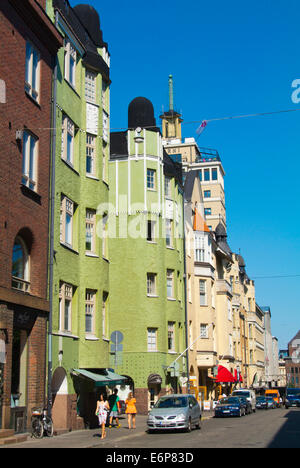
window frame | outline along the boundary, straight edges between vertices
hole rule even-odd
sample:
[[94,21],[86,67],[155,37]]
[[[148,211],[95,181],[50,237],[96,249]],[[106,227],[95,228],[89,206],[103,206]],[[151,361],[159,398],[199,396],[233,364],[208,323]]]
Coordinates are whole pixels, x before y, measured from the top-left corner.
[[[174,299],[174,270],[170,269],[167,269],[166,276],[167,297],[167,299]],[[169,291],[171,288],[171,295],[169,295]],[[169,282],[169,281],[171,281],[170,285]]]
[[[22,160],[22,184],[34,192],[37,192],[38,178],[38,166],[39,144],[39,139],[32,133],[25,129],[23,132],[23,137]],[[32,144],[34,141],[34,146],[32,149]]]
[[[85,225],[85,252],[91,254],[95,254],[96,252],[96,210],[91,209],[87,208],[86,210]],[[91,247],[89,250],[87,247],[87,243],[88,230],[89,228],[91,233],[90,235],[91,241],[90,240]]]
[[[71,334],[72,330],[72,302],[74,293],[74,289],[73,285],[64,282],[60,282],[59,295],[59,329],[61,332]],[[66,323],[66,303],[68,303],[67,319]],[[65,326],[67,322],[68,326],[66,328]]]
[[165,223],[166,242],[166,246],[169,248],[173,248],[173,243],[174,245],[173,238],[173,220],[171,219],[166,218]]
[[[25,91],[32,99],[38,103],[40,102],[40,79],[41,71],[40,73],[41,65],[41,56],[38,50],[31,42],[27,40],[26,42],[25,61]],[[36,66],[34,71],[34,56],[36,53],[37,61]]]
[[22,277],[13,275],[14,272],[12,267],[11,276],[11,284],[12,288],[28,293],[30,292],[30,258],[27,246],[22,237],[18,236],[15,239],[13,247],[12,266],[13,268],[14,258],[14,248],[17,242],[19,243],[22,249],[22,262],[23,266],[22,270]]
[[85,98],[86,102],[93,104],[97,104],[97,73],[92,71],[87,68],[85,70]]
[[[74,122],[65,114],[63,114],[62,121],[62,139],[61,158],[69,165],[73,168],[74,166],[74,149],[75,137],[76,131]],[[70,148],[68,147],[70,143]],[[71,140],[68,139],[71,138]]]
[[156,171],[155,169],[147,168],[147,189],[149,190],[156,191]]
[[157,289],[156,291],[157,285],[157,274],[155,273],[148,272],[147,275],[147,296],[150,297],[157,297]]
[[[64,53],[64,77],[67,82],[75,89],[76,85],[76,75],[77,57],[77,53],[76,49],[68,37],[65,38]],[[72,60],[74,65],[72,70],[71,64],[71,60]]]
[[[85,334],[88,335],[95,335],[95,325],[96,305],[96,298],[97,292],[96,290],[86,289],[85,294]],[[90,330],[87,329],[87,317],[89,317],[90,323]]]
[[147,351],[150,352],[157,352],[157,339],[158,329],[153,327],[148,327],[147,330]]
[[[175,352],[176,348],[175,337],[175,322],[168,322],[168,352]],[[171,347],[170,345],[171,343]]]
[[[89,177],[96,177],[96,163],[97,157],[96,140],[96,136],[93,135],[87,132],[86,137],[86,175]],[[92,169],[89,173],[88,171],[88,158],[89,158],[91,162],[90,164]]]
[[[205,280],[199,279],[199,292],[200,306],[207,306],[207,281]],[[201,288],[201,285],[204,285],[204,288]]]
[[[60,224],[60,242],[72,248],[73,248],[73,227],[74,221],[75,203],[71,199],[66,196],[62,194],[61,197],[61,204],[60,213],[61,217]],[[69,224],[67,221],[67,216],[69,216],[71,221]],[[68,225],[70,228],[70,233],[67,233]],[[71,244],[69,241],[71,238]]]

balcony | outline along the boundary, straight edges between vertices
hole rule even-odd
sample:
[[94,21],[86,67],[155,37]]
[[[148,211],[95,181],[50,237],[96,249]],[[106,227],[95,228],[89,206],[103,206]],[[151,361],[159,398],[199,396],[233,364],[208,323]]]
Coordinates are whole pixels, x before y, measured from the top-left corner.
[[221,159],[217,150],[213,149],[200,147],[199,149],[200,151],[200,156],[197,157],[195,162],[198,163],[217,162],[221,162]]
[[227,281],[223,279],[218,279],[216,282],[216,290],[217,294],[228,294],[232,296],[232,288],[231,284]]

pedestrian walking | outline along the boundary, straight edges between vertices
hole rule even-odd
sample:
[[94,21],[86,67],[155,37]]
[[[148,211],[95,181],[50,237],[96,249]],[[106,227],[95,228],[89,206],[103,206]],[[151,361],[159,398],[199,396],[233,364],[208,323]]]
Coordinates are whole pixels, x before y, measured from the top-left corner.
[[109,429],[110,428],[112,428],[113,421],[114,417],[116,420],[117,428],[120,428],[121,426],[119,422],[119,418],[118,418],[120,411],[120,400],[118,394],[118,389],[115,389],[112,395],[110,395],[109,400],[108,398],[110,409]]
[[102,430],[101,439],[105,439],[106,435],[105,427],[107,419],[107,415],[110,409],[109,404],[106,398],[107,397],[102,394],[100,394],[100,398],[97,402],[96,412],[96,416],[98,416],[99,424],[100,425]]
[[133,394],[131,391],[128,395],[126,402],[125,400],[126,408],[125,413],[127,414],[128,420],[128,428],[131,429],[131,423],[134,430],[136,427],[136,416],[137,412],[135,404],[136,404],[136,400],[133,396]]

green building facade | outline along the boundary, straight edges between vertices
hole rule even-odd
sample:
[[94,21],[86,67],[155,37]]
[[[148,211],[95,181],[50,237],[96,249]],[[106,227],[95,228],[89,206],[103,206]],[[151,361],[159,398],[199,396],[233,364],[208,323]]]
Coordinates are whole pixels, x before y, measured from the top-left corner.
[[133,388],[137,401],[137,410],[145,414],[159,396],[169,391],[180,391],[186,371],[185,355],[179,356],[186,349],[185,323],[184,262],[183,237],[183,217],[182,212],[183,200],[181,170],[168,156],[163,149],[160,131],[156,126],[153,107],[150,101],[144,98],[136,98],[129,106],[128,132],[111,133],[111,147],[109,167],[110,204],[108,218],[108,232],[110,259],[110,318],[109,325],[111,337],[110,350],[110,365],[119,374],[127,376],[131,385],[120,388],[120,398],[125,398],[129,390]]
[[107,44],[103,42],[98,13],[91,7],[84,5],[72,8],[66,0],[47,0],[47,12],[64,37],[64,47],[59,51],[57,72],[55,184],[54,232],[53,310],[52,349],[52,373],[53,417],[56,428],[76,428],[92,424],[96,405],[96,391],[92,380],[84,378],[77,370],[85,369],[100,373],[109,367],[109,326],[108,315],[109,293],[109,267],[107,245],[102,240],[103,217],[98,214],[98,206],[108,202],[109,116],[109,54]]

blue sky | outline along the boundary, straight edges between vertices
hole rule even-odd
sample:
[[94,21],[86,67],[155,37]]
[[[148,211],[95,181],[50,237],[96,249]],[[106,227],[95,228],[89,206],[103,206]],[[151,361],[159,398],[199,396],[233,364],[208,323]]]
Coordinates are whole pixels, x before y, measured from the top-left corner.
[[[108,42],[111,55],[111,129],[126,128],[128,103],[137,96],[145,96],[153,102],[158,123],[162,107],[168,109],[168,75],[174,76],[174,103],[177,110],[183,113],[183,137],[196,137],[197,121],[213,118],[292,109],[297,112],[260,117],[209,123],[205,131],[198,140],[199,145],[217,149],[221,156],[226,174],[225,184],[228,228],[228,241],[232,250],[241,253],[245,260],[248,275],[256,280],[256,298],[259,305],[270,305],[272,316],[272,333],[279,339],[279,348],[284,348],[300,328],[299,311],[300,271],[299,172],[300,140],[300,105],[292,102],[292,81],[300,78],[299,22],[300,0],[261,0],[243,1],[237,0],[201,2],[188,0],[137,2],[86,0],[99,11],[104,40]],[[293,278],[258,278],[268,276],[285,276],[299,275]],[[71,0],[72,6],[80,2]]]

